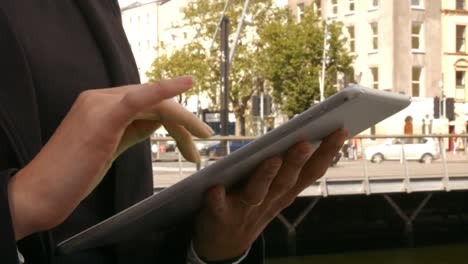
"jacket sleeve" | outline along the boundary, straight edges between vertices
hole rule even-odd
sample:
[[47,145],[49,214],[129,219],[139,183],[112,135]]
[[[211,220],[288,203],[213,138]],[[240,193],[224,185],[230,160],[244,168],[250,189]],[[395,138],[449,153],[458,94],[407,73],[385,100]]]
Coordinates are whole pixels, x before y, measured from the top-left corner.
[[14,174],[16,170],[6,170],[4,171],[0,171],[0,262],[7,264],[14,263],[18,263],[18,258],[15,238],[13,228],[9,205],[8,194],[8,184],[10,176]]

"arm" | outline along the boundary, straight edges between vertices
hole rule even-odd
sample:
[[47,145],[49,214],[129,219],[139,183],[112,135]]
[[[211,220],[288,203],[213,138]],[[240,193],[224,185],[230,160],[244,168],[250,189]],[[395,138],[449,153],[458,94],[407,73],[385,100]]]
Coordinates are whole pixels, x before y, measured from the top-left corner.
[[50,139],[33,160],[11,178],[9,184],[9,192],[10,210],[17,241],[32,233],[49,229],[61,223],[96,186],[100,182],[115,159],[128,148],[145,139],[158,127],[163,123],[179,143],[180,149],[187,160],[196,161],[200,158],[191,138],[192,136],[207,137],[211,135],[211,130],[191,113],[170,98],[183,92],[192,86],[192,80],[189,76],[157,83],[87,91],[81,94]]

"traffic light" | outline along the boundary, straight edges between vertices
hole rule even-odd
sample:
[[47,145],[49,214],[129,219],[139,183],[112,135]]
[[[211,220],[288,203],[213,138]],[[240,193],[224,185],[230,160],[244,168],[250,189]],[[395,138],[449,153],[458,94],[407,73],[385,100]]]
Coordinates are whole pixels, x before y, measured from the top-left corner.
[[[261,114],[261,96],[255,95],[253,95],[252,98],[252,115],[255,116],[260,116]],[[263,98],[263,115],[266,116],[267,116],[271,115],[272,111],[272,97],[269,95],[265,95]]]
[[445,113],[448,120],[453,121],[455,120],[455,107],[454,102],[455,104],[454,98],[446,98],[446,113]]
[[252,98],[252,115],[255,116],[260,116],[260,96],[256,95],[253,95]]
[[434,119],[439,119],[440,117],[440,99],[437,95],[435,98],[434,96],[433,107],[433,113]]
[[270,95],[266,95],[265,97],[264,95],[264,116],[268,116],[271,115],[272,111],[272,97]]

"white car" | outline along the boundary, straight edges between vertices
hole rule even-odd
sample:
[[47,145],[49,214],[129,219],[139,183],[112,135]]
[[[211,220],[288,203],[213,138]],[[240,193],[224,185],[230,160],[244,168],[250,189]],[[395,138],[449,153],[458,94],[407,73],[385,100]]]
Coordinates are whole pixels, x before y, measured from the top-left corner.
[[434,159],[438,159],[440,156],[438,141],[432,138],[416,138],[412,139],[408,138],[399,139],[398,138],[387,140],[384,144],[368,147],[365,151],[366,159],[374,163],[380,163],[385,160],[399,160],[403,158],[402,143],[404,143],[403,147],[406,160],[417,160],[423,163],[431,163]]

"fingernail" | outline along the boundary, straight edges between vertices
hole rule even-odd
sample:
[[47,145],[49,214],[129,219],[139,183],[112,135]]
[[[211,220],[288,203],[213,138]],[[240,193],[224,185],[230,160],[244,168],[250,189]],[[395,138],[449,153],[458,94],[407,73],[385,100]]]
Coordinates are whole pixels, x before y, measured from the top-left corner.
[[205,123],[203,123],[205,126],[207,132],[209,136],[214,136],[215,134],[214,130],[207,124]]
[[186,85],[188,86],[192,86],[194,82],[194,80],[193,76],[187,75],[188,76],[183,76],[179,77],[182,82]]

